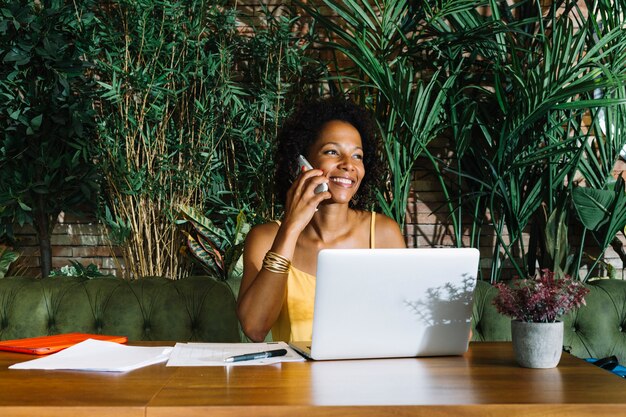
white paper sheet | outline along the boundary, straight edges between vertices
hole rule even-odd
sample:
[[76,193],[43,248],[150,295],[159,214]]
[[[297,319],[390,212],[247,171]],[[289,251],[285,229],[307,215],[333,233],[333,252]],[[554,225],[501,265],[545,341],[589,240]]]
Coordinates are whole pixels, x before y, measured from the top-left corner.
[[[218,366],[265,365],[286,362],[298,362],[306,360],[283,342],[271,342],[269,343],[177,343],[174,348],[168,361],[167,366]],[[232,356],[253,353],[262,352],[276,349],[286,349],[288,353],[284,356],[255,360],[225,363],[225,359]]]
[[123,345],[118,343],[89,339],[54,354],[40,358],[12,365],[8,369],[28,369],[92,371],[109,372],[124,372],[167,361],[173,347],[144,347]]

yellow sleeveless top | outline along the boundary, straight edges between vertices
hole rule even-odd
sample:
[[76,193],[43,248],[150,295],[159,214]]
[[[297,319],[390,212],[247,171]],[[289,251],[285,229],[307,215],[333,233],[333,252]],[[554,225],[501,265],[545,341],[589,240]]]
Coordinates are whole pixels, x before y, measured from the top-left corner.
[[[296,341],[310,341],[312,338],[312,325],[314,305],[315,286],[316,282],[314,276],[297,269],[292,266],[288,275],[286,293],[282,308],[278,317],[272,328],[272,339],[275,341],[283,341],[287,342]],[[375,248],[375,212],[372,212],[370,228],[370,248]],[[281,221],[276,221],[279,225]]]

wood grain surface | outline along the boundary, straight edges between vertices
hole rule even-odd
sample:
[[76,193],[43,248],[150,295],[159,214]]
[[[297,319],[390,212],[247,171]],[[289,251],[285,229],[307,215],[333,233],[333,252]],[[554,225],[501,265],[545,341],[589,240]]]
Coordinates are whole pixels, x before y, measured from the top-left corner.
[[386,415],[401,416],[600,416],[626,413],[626,380],[564,353],[558,368],[542,370],[520,368],[513,360],[511,343],[472,343],[464,356],[454,357],[307,362],[265,366],[167,368],[163,363],[123,374],[61,371],[28,371],[7,369],[9,365],[32,358],[27,355],[5,352],[0,354],[0,416],[142,416],[153,417],[176,416],[382,416]]

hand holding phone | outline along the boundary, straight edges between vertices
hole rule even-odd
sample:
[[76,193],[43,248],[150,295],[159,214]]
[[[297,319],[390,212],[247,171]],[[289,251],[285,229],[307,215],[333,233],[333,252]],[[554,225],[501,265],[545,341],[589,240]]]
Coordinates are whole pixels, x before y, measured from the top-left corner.
[[[297,157],[299,168],[301,171],[304,167],[306,171],[307,170],[313,169],[312,165],[308,162],[304,156],[300,155]],[[328,191],[328,184],[324,183],[322,183],[315,188],[314,193],[317,194]]]

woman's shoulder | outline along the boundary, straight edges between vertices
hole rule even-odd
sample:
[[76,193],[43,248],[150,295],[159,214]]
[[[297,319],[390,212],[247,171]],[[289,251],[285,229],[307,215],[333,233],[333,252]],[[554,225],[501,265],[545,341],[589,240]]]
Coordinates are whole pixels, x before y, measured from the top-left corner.
[[359,223],[370,224],[374,221],[377,228],[380,226],[384,228],[396,225],[395,221],[386,215],[379,212],[362,210],[354,210]]
[[255,256],[254,253],[265,253],[271,246],[276,236],[279,227],[277,223],[273,222],[269,222],[267,223],[259,224],[252,227],[248,233],[245,240],[244,254],[247,256]]
[[376,224],[379,224],[384,226],[387,227],[393,226],[398,227],[398,226],[397,222],[390,217],[382,213],[376,212],[372,212],[376,219]]
[[253,226],[250,230],[247,236],[250,237],[255,238],[271,236],[272,241],[273,240],[279,228],[279,221],[272,221],[270,222],[264,223]]
[[395,220],[384,214],[380,213],[375,213],[375,223],[376,243],[376,247],[384,248],[385,247],[406,247],[404,236],[398,224]]

